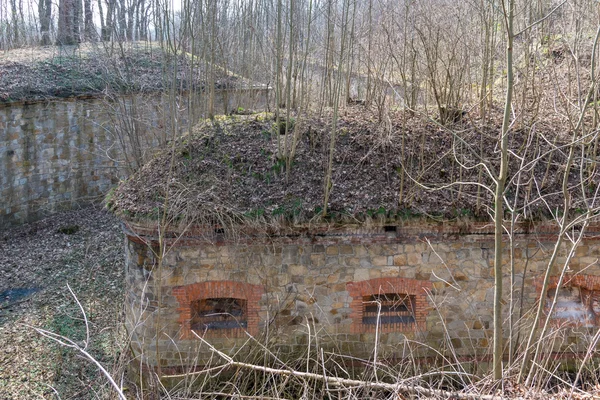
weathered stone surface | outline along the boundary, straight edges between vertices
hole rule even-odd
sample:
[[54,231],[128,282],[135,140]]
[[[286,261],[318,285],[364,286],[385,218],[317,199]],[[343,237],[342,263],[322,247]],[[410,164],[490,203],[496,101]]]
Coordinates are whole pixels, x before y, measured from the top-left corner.
[[[164,135],[172,113],[162,112],[164,104],[159,95],[142,94],[131,97],[120,98],[118,104],[102,98],[70,99],[29,103],[21,102],[0,104],[0,161],[0,220],[0,226],[36,220],[50,213],[71,208],[78,205],[100,200],[107,194],[110,188],[129,175],[131,166],[126,163],[124,152],[132,153],[122,148],[121,143],[129,142],[128,133],[123,129],[126,124],[133,123],[133,115],[121,108],[124,104],[130,111],[135,103],[137,117],[135,122],[139,135],[140,151],[151,155],[158,143],[158,138]],[[225,113],[235,104],[251,103],[247,93],[241,97],[231,92],[228,97],[218,98],[219,106]],[[181,110],[177,123],[181,134],[187,127],[187,111]],[[201,116],[198,111],[191,119],[196,122]],[[194,99],[195,104],[202,99]]]
[[[182,317],[189,309],[182,306],[178,297],[182,287],[207,282],[216,287],[242,284],[254,285],[262,291],[256,298],[256,338],[268,332],[271,345],[291,351],[302,351],[308,343],[307,334],[318,335],[320,346],[356,357],[368,359],[375,346],[375,329],[364,331],[363,308],[370,295],[408,291],[407,287],[390,287],[389,282],[409,282],[419,290],[428,285],[424,302],[414,311],[423,316],[423,328],[418,330],[399,325],[395,327],[383,326],[377,336],[379,353],[401,358],[405,339],[421,341],[432,349],[451,349],[461,356],[475,356],[487,353],[491,342],[493,323],[494,282],[488,251],[492,237],[480,235],[464,235],[458,240],[430,237],[431,247],[416,243],[399,235],[385,243],[369,244],[380,237],[373,233],[355,234],[351,237],[360,244],[350,245],[344,235],[324,236],[304,242],[300,239],[293,243],[287,238],[259,239],[270,243],[251,243],[246,245],[201,243],[173,246],[164,261],[162,285],[162,333],[176,339],[177,349],[172,342],[159,340],[160,361],[170,366],[183,360],[211,356],[210,351],[198,350],[199,342],[192,336],[183,336]],[[126,258],[129,268],[127,280],[127,324],[134,337],[133,348],[143,349],[145,342],[155,347],[158,290],[156,272],[146,266],[155,264],[152,253],[142,245],[132,244],[126,246]],[[520,255],[530,257],[525,271],[523,258],[515,260],[516,271],[514,295],[523,311],[525,327],[539,298],[539,286],[550,255],[536,237],[517,240]],[[578,282],[600,292],[600,268],[591,254],[598,246],[595,239],[585,240],[573,261],[573,265],[589,265]],[[231,354],[247,343],[247,334],[215,329],[206,332],[205,338],[217,348]],[[554,345],[557,352],[570,344],[572,349],[586,349],[583,343],[593,335],[566,324],[565,340]],[[352,288],[367,281],[373,291],[357,297]],[[243,291],[229,292],[224,289],[220,296],[227,298],[250,298]],[[145,348],[148,363],[156,365],[154,349]],[[503,282],[507,289],[510,283],[507,267]],[[423,356],[432,356],[429,347],[421,349]],[[202,299],[203,293],[194,293],[195,299]],[[505,292],[504,303],[508,301],[510,293]],[[435,248],[436,255],[428,251]],[[560,251],[566,255],[566,247]]]

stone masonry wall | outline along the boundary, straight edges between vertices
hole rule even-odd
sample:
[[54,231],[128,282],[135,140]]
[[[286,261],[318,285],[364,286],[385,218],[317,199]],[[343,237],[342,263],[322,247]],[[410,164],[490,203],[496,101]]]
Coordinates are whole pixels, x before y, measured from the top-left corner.
[[[493,319],[493,237],[490,225],[434,224],[421,220],[393,227],[351,228],[297,237],[255,238],[233,242],[220,241],[218,235],[212,241],[190,234],[176,240],[164,256],[162,269],[158,269],[156,242],[152,235],[142,229],[129,230],[126,242],[127,266],[127,325],[133,338],[132,349],[151,367],[159,363],[164,367],[203,365],[215,354],[195,334],[202,336],[218,349],[240,357],[253,351],[246,335],[237,335],[227,329],[191,332],[189,322],[191,300],[215,296],[203,294],[199,284],[222,288],[223,297],[236,297],[233,293],[253,293],[253,305],[258,315],[258,325],[248,325],[248,331],[274,351],[305,352],[309,343],[317,343],[328,351],[369,359],[377,345],[379,357],[400,358],[409,353],[413,356],[436,357],[436,350],[445,355],[450,347],[460,359],[488,359],[491,354]],[[513,315],[525,316],[518,325],[525,331],[531,324],[530,311],[539,298],[540,285],[555,239],[553,227],[547,226],[530,232],[517,234],[514,241],[515,282],[512,289],[507,265],[504,279],[506,311],[508,317],[511,295],[515,302]],[[361,320],[365,297],[378,293],[400,293],[410,296],[416,308],[414,322],[390,328],[383,324],[378,332]],[[569,265],[569,275],[577,285],[590,281],[589,290],[600,290],[600,277],[598,229],[592,229],[588,238],[577,248]],[[568,332],[553,344],[555,352],[568,349],[573,354],[584,351],[595,331],[580,324],[566,324]],[[557,268],[561,268],[566,259],[567,246],[561,250]],[[158,318],[159,290],[162,310]],[[250,300],[250,296],[242,294],[238,297]],[[420,341],[431,348],[415,343]],[[316,336],[309,342],[308,335]]]
[[[137,95],[110,100],[99,98],[78,98],[30,103],[17,102],[0,105],[0,212],[0,226],[31,221],[58,210],[69,209],[76,205],[101,198],[116,183],[130,173],[134,146],[136,152],[146,158],[151,155],[153,147],[171,137],[172,116],[178,115],[177,125],[180,132],[188,126],[187,115],[187,95],[177,99],[177,110],[172,110],[167,99],[154,95]],[[218,93],[216,111],[226,112],[239,106],[250,107],[264,103],[264,93],[257,92],[223,91]],[[200,118],[204,109],[201,96],[193,99],[195,114],[191,117],[194,122]],[[139,141],[129,142],[127,137],[119,132],[135,129]]]

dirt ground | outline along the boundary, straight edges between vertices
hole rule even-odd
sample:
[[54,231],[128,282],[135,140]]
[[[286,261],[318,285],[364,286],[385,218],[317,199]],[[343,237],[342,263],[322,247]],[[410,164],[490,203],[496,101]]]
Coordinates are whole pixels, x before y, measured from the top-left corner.
[[89,208],[61,213],[37,222],[0,231],[0,399],[58,398],[63,399],[110,398],[108,383],[95,367],[78,353],[41,336],[34,328],[42,328],[67,337],[84,347],[86,339],[85,321],[77,303],[69,291],[68,284],[84,309],[89,325],[90,337],[87,349],[108,371],[118,374],[125,334],[122,328],[124,270],[122,260],[122,238],[118,220],[98,207]]

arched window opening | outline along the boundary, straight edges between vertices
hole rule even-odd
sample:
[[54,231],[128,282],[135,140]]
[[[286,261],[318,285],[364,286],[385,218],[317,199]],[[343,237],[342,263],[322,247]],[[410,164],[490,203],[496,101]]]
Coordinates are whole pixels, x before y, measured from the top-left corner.
[[376,325],[399,326],[416,323],[415,312],[415,296],[396,293],[386,293],[384,294],[374,294],[363,297],[363,308],[362,323],[366,325]]
[[217,329],[228,329],[247,328],[247,301],[243,299],[233,298],[225,297],[227,298],[209,298],[196,300],[191,302],[192,313],[191,326],[191,330],[201,331]]
[[426,317],[429,311],[427,296],[427,291],[431,289],[431,282],[423,280],[395,277],[388,278],[376,278],[368,280],[347,283],[347,290],[352,299],[350,304],[352,324],[351,329],[353,333],[370,333],[378,331],[384,333],[398,332],[409,333],[426,330]]

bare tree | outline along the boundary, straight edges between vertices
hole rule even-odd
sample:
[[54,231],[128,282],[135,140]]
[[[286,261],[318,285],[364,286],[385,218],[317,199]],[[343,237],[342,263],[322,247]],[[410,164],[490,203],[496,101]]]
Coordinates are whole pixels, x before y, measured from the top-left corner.
[[79,20],[78,16],[81,8],[80,6],[81,0],[63,0],[59,1],[58,16],[57,45],[72,45],[78,43],[79,25]]
[[43,45],[49,45],[51,42],[50,35],[52,20],[52,4],[51,0],[38,0],[38,16],[40,23],[40,30],[41,38],[40,43]]

